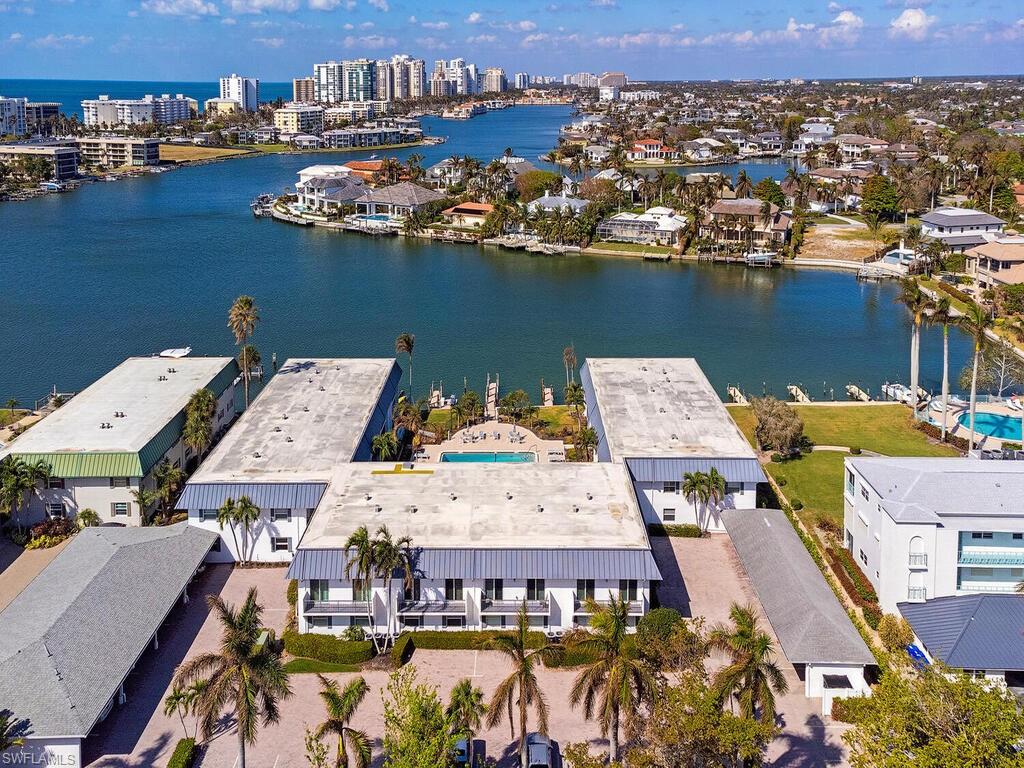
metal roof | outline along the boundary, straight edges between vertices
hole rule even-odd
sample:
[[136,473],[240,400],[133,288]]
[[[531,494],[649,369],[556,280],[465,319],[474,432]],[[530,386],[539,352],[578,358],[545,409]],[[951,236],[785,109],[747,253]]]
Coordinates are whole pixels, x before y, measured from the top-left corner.
[[722,511],[722,519],[753,586],[786,656],[793,663],[875,664],[875,659],[810,556],[787,517],[779,510],[727,510]]
[[219,509],[228,498],[237,499],[245,495],[260,509],[314,509],[327,487],[327,483],[291,483],[252,482],[248,483],[188,483],[177,502],[176,510]]
[[646,457],[626,459],[626,464],[635,480],[639,482],[661,482],[680,481],[687,472],[707,472],[714,468],[725,477],[727,482],[736,483],[752,483],[767,482],[757,458],[700,458]]
[[1023,671],[1024,664],[1024,595],[1006,594],[980,594],[940,597],[921,603],[899,603],[897,607],[910,624],[930,655],[951,667],[961,669]]
[[[473,579],[496,578],[514,579],[541,578],[557,580],[570,580],[579,578],[661,580],[661,574],[650,550],[584,549],[417,549],[414,554],[414,567],[421,578],[454,578]],[[319,579],[343,579],[348,556],[342,549],[299,549],[295,553],[287,577],[300,580]]]
[[128,452],[100,452],[96,453],[16,453],[17,458],[31,464],[41,461],[49,465],[51,476],[59,478],[131,477],[144,477],[139,454]]
[[211,548],[218,534],[183,523],[168,527],[87,528],[78,533],[61,553],[20,593],[0,615],[0,701],[28,723],[32,737],[87,736]]
[[979,210],[950,207],[940,207],[921,215],[921,221],[925,223],[940,226],[977,226],[1006,224],[1004,220]]

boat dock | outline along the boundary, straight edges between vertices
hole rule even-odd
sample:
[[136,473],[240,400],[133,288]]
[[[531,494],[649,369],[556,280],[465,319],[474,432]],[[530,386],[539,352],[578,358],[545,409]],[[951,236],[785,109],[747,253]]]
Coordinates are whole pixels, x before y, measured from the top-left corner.
[[727,386],[727,394],[732,402],[741,405],[748,405],[749,403],[747,398],[738,387],[731,385]]
[[858,386],[850,382],[845,388],[849,399],[856,400],[863,402],[871,402],[872,399],[869,393],[865,391]]
[[865,281],[879,281],[886,279],[898,277],[894,272],[877,267],[869,267],[862,267],[857,273],[857,279]]
[[810,403],[811,400],[801,387],[794,384],[787,385],[787,390],[794,402],[801,403]]
[[487,376],[486,393],[484,407],[484,415],[485,419],[496,419],[498,416],[498,407],[499,377],[497,374],[492,382],[489,373]]

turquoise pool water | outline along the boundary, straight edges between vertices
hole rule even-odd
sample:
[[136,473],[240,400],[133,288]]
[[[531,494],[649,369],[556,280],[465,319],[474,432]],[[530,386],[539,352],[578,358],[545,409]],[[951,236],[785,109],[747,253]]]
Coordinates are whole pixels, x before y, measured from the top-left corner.
[[[1021,417],[980,412],[975,415],[975,428],[976,432],[1002,440],[1007,440],[1020,442],[1022,438],[1022,426]],[[963,426],[969,428],[970,418],[969,411],[965,411],[958,418],[958,422]]]
[[530,463],[536,461],[534,453],[530,452],[456,452],[452,453],[442,453],[440,462],[457,463]]
[[355,217],[360,220],[369,221],[388,221],[391,217],[387,214],[374,214],[370,215],[362,215]]

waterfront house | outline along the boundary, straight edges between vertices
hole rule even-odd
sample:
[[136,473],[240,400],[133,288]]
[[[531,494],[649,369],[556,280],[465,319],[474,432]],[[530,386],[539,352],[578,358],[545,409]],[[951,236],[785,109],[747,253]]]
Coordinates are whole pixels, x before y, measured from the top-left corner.
[[236,418],[235,384],[240,369],[231,357],[202,357],[168,358],[154,356],[129,358],[15,439],[6,449],[0,449],[0,458],[10,455],[29,463],[43,462],[50,467],[50,478],[45,487],[33,491],[20,515],[23,522],[33,523],[56,517],[74,518],[82,509],[93,509],[104,523],[141,525],[143,514],[153,510],[140,510],[132,493],[142,487],[152,491],[156,486],[154,471],[164,460],[189,472],[199,458],[182,440],[186,403],[196,391],[205,387],[214,394],[216,401],[212,432],[218,434]]
[[967,208],[949,207],[939,207],[921,215],[921,233],[923,237],[941,241],[944,247],[954,252],[962,252],[968,249],[999,238],[1004,230],[1005,222],[997,217],[985,212]]
[[876,591],[883,611],[895,612],[899,603],[981,592],[1012,592],[1024,576],[1024,514],[1019,503],[1024,491],[1024,462],[950,458],[852,458],[845,458],[844,494],[844,543]]
[[527,209],[532,213],[538,212],[547,213],[556,211],[567,212],[574,216],[580,213],[589,205],[591,201],[562,194],[553,195],[546,189],[543,195],[527,204]]
[[464,169],[460,159],[446,158],[425,169],[424,181],[431,186],[440,189],[445,189],[461,184],[464,179]]
[[302,169],[299,173],[299,180],[295,186],[298,204],[308,211],[331,214],[336,213],[346,207],[354,206],[355,201],[364,195],[367,188],[362,178],[352,172],[346,165],[317,165]]
[[678,150],[656,139],[642,139],[635,142],[626,153],[627,160],[631,162],[663,162],[678,159],[679,155]]
[[769,204],[766,217],[762,210],[763,204],[761,200],[749,198],[719,199],[710,209],[700,229],[701,236],[711,238],[720,243],[732,243],[745,244],[752,243],[754,247],[778,247],[784,244],[788,237],[792,222],[789,212],[781,211],[775,204]]
[[286,134],[282,134],[282,140],[300,150],[312,150],[319,149],[323,146],[323,142],[319,136],[301,133],[288,135],[286,140],[285,137]]
[[842,154],[844,162],[867,159],[872,155],[884,152],[889,146],[888,142],[872,137],[855,134],[839,134],[834,139]]
[[366,190],[363,196],[356,200],[357,212],[365,215],[384,214],[397,217],[421,210],[430,204],[444,200],[444,195],[437,191],[406,181],[389,186]]
[[280,129],[275,126],[261,126],[255,129],[255,142],[258,144],[272,144],[279,142]]
[[593,164],[600,164],[605,162],[610,155],[611,151],[609,147],[597,144],[589,144],[583,148],[584,156]]
[[987,289],[1024,283],[1024,236],[1004,237],[976,246],[965,251],[966,261],[966,271],[977,281],[979,289]]
[[759,132],[753,136],[749,140],[751,144],[756,145],[760,153],[764,154],[773,153],[781,153],[784,148],[784,139],[781,133],[777,131]]
[[441,213],[442,218],[448,223],[454,226],[461,227],[479,228],[485,221],[487,216],[494,210],[494,206],[488,203],[480,203],[467,201],[448,208]]
[[600,240],[666,245],[675,245],[686,228],[687,221],[684,216],[675,213],[673,209],[658,206],[649,209],[642,214],[623,212],[611,216],[598,223],[597,235]]

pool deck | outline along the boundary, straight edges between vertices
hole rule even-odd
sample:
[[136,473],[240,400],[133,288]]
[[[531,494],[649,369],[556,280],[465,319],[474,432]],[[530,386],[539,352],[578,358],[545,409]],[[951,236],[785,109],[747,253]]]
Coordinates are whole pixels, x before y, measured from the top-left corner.
[[[1019,411],[998,403],[984,403],[978,402],[976,410],[976,417],[984,413],[1010,417],[1020,420],[1024,415],[1024,411]],[[948,425],[952,435],[968,440],[970,436],[970,430],[957,422],[961,415],[969,412],[969,407],[959,408],[950,407]],[[978,430],[977,437],[981,448],[999,450],[1004,442],[1020,442],[1012,439],[1002,439],[984,434]],[[932,411],[930,414],[936,422],[941,424],[941,412]]]
[[[565,445],[559,440],[544,440],[521,425],[517,426],[492,420],[468,427],[454,433],[451,438],[437,445],[422,446],[427,455],[416,460],[420,462],[438,463],[443,453],[488,452],[533,452],[537,458],[537,462],[564,461]],[[513,442],[509,435],[514,432],[524,436],[522,442]]]

